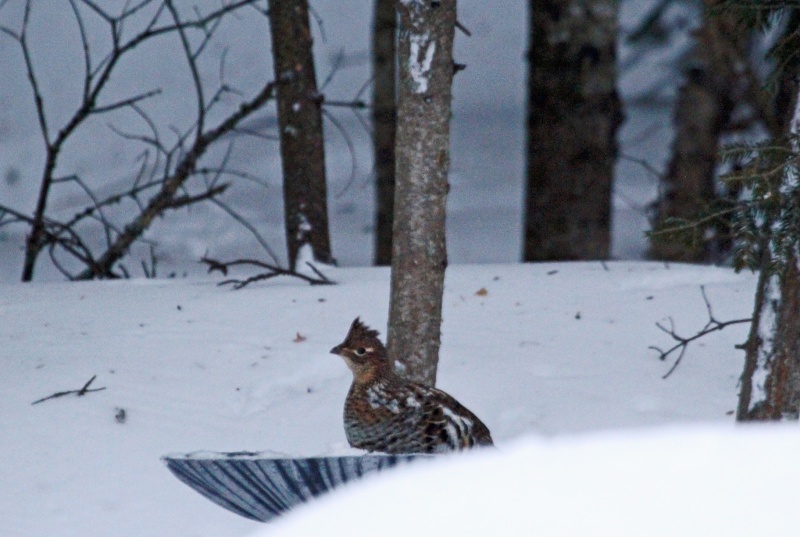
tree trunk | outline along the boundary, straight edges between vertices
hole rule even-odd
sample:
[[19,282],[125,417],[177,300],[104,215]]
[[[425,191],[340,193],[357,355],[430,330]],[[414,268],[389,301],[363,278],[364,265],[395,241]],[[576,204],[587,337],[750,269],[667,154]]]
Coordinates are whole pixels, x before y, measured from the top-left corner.
[[800,272],[796,255],[792,254],[785,269],[780,274],[769,274],[763,270],[761,276],[765,280],[761,285],[764,290],[756,304],[756,313],[746,349],[745,369],[741,378],[741,386],[737,417],[738,421],[797,419],[800,415]]
[[308,4],[306,0],[269,0],[269,13],[276,79],[279,83],[277,92],[278,114],[284,183],[284,205],[288,261],[290,268],[294,270],[299,251],[305,244],[310,244],[315,260],[327,263],[332,262],[328,224],[323,129],[321,109],[323,97],[318,93],[312,51],[313,41],[309,24]]
[[[792,51],[789,57],[778,57],[777,61],[781,63],[773,104],[773,113],[776,123],[781,129],[780,134],[788,131],[794,112],[794,99],[796,88],[796,77],[800,70],[800,57]],[[800,8],[785,8],[788,12],[787,21],[781,39],[789,39],[800,32]]]
[[[756,294],[753,321],[746,346],[745,364],[741,378],[737,421],[798,419],[800,415],[800,271],[798,255],[799,237],[791,237],[792,245],[787,249],[785,244],[776,245],[774,238],[787,219],[796,219],[796,202],[787,204],[783,201],[781,211],[793,211],[789,214],[765,215],[761,268]],[[785,167],[781,184],[776,186],[772,197],[796,199],[800,190],[799,168],[795,165]],[[800,132],[800,109],[798,105],[800,85],[795,77],[793,108],[793,117],[789,125],[790,135],[797,136]],[[795,141],[793,145],[794,154],[800,153],[800,145]]]
[[622,120],[621,104],[616,91],[616,53],[618,0],[531,0],[527,130],[528,144],[526,219],[524,259],[528,261],[601,259],[609,257],[612,178],[617,151],[616,132]]
[[395,48],[397,15],[394,0],[375,0],[374,22],[372,48],[373,74],[373,98],[372,115],[374,132],[373,139],[376,186],[375,259],[375,265],[391,265],[395,178],[396,99],[396,55]]
[[451,107],[451,87],[454,70],[452,53],[456,15],[456,0],[433,2],[419,0],[405,0],[397,4],[400,16],[399,51],[399,81],[397,139],[397,175],[388,339],[389,357],[403,370],[406,377],[430,385],[435,384],[439,348],[444,276],[447,263],[445,236],[445,207],[448,188],[449,152],[449,126]]
[[[655,227],[669,227],[667,219],[695,220],[706,214],[717,196],[715,188],[719,141],[737,103],[742,102],[748,83],[741,65],[747,65],[748,34],[736,26],[736,12],[708,15],[703,25],[695,31],[696,42],[691,60],[684,75],[685,81],[679,92],[674,118],[675,132],[671,159],[662,184],[662,193],[656,207]],[[697,229],[691,241],[676,240],[661,234],[653,235],[649,254],[652,259],[688,262],[712,262],[720,258],[727,248],[725,239],[709,239],[708,235],[714,233],[713,223]]]

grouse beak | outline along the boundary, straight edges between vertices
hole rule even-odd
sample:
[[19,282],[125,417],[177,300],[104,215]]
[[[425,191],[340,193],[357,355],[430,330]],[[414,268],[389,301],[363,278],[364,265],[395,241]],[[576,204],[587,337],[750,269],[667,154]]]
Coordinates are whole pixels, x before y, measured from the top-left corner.
[[342,345],[341,344],[332,348],[330,351],[331,354],[340,355],[340,353]]

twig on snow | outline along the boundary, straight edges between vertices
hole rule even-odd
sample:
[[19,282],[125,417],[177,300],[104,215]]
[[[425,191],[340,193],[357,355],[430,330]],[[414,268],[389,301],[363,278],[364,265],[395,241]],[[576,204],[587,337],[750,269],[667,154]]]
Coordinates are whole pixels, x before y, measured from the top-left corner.
[[83,396],[87,393],[101,391],[106,389],[106,387],[96,388],[89,388],[98,375],[94,375],[86,382],[82,388],[75,390],[70,390],[58,392],[35,401],[30,405],[34,405],[52,399],[72,394],[79,396]]

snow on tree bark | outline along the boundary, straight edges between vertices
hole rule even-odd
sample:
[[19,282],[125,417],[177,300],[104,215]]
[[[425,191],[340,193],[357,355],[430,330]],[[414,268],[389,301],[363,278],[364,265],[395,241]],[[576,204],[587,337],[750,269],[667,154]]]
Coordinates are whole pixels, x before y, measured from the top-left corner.
[[376,185],[375,265],[391,265],[395,178],[396,102],[396,69],[395,65],[396,53],[396,22],[397,14],[394,0],[375,0],[375,9],[372,48],[373,74],[373,101],[372,116],[374,132],[373,140]]
[[269,14],[276,79],[279,83],[277,92],[278,114],[283,172],[284,207],[288,261],[291,270],[295,269],[298,253],[304,244],[311,244],[315,261],[333,263],[329,236],[323,130],[321,108],[323,97],[318,93],[312,51],[313,40],[309,24],[308,4],[306,0],[269,0]]
[[526,221],[524,259],[530,261],[608,258],[610,246],[611,186],[617,151],[616,132],[622,120],[621,104],[616,91],[616,56],[618,0],[531,0],[527,130],[528,136]]
[[[799,249],[800,237],[792,237],[791,248],[777,247],[773,238],[787,215],[780,215],[767,225],[773,229],[765,242],[755,302],[755,312],[749,338],[745,346],[746,353],[737,411],[737,421],[774,420],[798,420],[800,413],[800,255]],[[796,166],[785,166],[779,196],[796,198],[800,190],[800,183]],[[789,126],[790,135],[797,136],[800,132],[800,85],[796,81],[794,114]],[[794,140],[793,149],[795,154],[800,153],[800,145]],[[790,205],[788,209],[782,206],[782,211],[798,209]]]
[[399,74],[395,204],[388,341],[389,357],[403,370],[406,377],[428,385],[435,385],[439,346],[444,276],[447,263],[445,236],[445,207],[448,188],[449,154],[449,124],[451,108],[451,87],[454,70],[452,52],[456,14],[456,0],[433,1],[401,0],[398,4],[400,27],[398,46]]

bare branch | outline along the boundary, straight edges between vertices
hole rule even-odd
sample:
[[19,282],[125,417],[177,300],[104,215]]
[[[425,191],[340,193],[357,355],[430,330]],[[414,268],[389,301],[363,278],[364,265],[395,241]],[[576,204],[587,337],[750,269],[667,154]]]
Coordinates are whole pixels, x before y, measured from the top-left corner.
[[[165,4],[170,12],[174,21],[186,58],[191,74],[196,95],[197,103],[197,117],[196,121],[198,138],[203,133],[205,120],[206,106],[202,84],[196,61],[197,56],[192,51],[185,31],[185,27],[180,19],[176,9],[173,4],[172,0],[165,0]],[[206,34],[206,41],[208,38],[208,34]],[[201,29],[205,30],[203,25]]]
[[168,208],[175,209],[202,201],[211,199],[218,195],[222,194],[230,185],[230,183],[226,183],[221,185],[215,186],[199,195],[188,195],[174,198],[169,204]]
[[330,71],[319,88],[319,93],[322,94],[322,93],[335,76],[344,63],[345,56],[344,49],[340,49],[334,58]]
[[76,0],[69,0],[69,2],[79,29],[80,38],[83,51],[84,65],[84,84],[83,95],[84,101],[88,96],[90,91],[91,81],[91,74],[92,70],[91,65],[91,58],[87,35],[82,16],[76,4]]
[[220,200],[212,197],[211,202],[218,206],[237,222],[248,230],[259,243],[276,265],[280,265],[277,256],[266,241],[255,227],[237,212]]
[[154,89],[129,98],[108,105],[100,106],[99,105],[94,107],[91,112],[93,114],[100,114],[119,109],[125,107],[129,107],[143,100],[161,94],[161,89]]
[[[160,190],[148,203],[142,212],[127,225],[122,233],[111,246],[98,260],[98,265],[106,270],[110,269],[128,250],[133,242],[139,238],[150,225],[154,218],[159,215],[173,203],[176,192],[191,175],[195,173],[198,160],[206,151],[210,145],[232,130],[244,119],[257,110],[273,97],[276,86],[274,81],[265,86],[257,96],[250,101],[242,104],[240,108],[214,129],[198,134],[197,139],[189,151],[185,153],[177,164],[173,173],[165,178]],[[88,269],[78,275],[78,279],[90,279],[98,274]]]
[[34,98],[37,116],[39,123],[41,132],[45,142],[46,146],[50,147],[50,137],[44,107],[44,102],[34,70],[33,62],[27,40],[27,32],[30,19],[31,4],[31,0],[27,0],[24,12],[22,27],[18,40],[21,48],[29,82]]
[[89,388],[93,381],[96,379],[97,375],[95,375],[85,383],[83,387],[77,390],[72,390],[57,392],[51,395],[37,400],[30,404],[35,405],[48,400],[60,397],[67,395],[74,394],[77,396],[82,396],[87,393],[101,391],[106,389],[106,387],[96,388]]
[[350,175],[347,182],[344,187],[339,193],[334,196],[338,199],[345,194],[355,181],[357,174],[357,158],[354,144],[346,130],[338,120],[334,116],[323,109],[322,111],[324,116],[335,126],[342,136],[347,146],[351,161]]
[[341,107],[357,109],[364,109],[369,108],[369,105],[365,102],[361,100],[347,101],[336,101],[326,100],[323,102],[323,106],[334,107]]
[[265,140],[272,141],[279,141],[279,137],[275,135],[270,135],[264,134],[255,130],[250,129],[246,128],[238,128],[231,131],[238,134],[242,134]]
[[467,37],[471,37],[472,33],[461,23],[457,20],[456,19],[455,26],[455,27],[464,33]]
[[690,343],[716,331],[720,331],[729,326],[737,324],[750,323],[753,318],[738,319],[726,321],[719,321],[714,317],[711,305],[706,295],[705,287],[701,286],[701,291],[707,311],[709,319],[705,326],[698,332],[692,336],[688,337],[679,336],[676,332],[674,322],[672,318],[668,318],[670,325],[668,328],[657,322],[656,326],[675,340],[677,343],[665,351],[655,346],[649,346],[648,348],[657,351],[659,360],[665,361],[670,355],[677,351],[678,353],[676,360],[666,373],[661,377],[665,379],[671,375],[680,363]]
[[[219,167],[208,167],[198,172],[197,163],[211,144],[237,129],[240,122],[273,97],[275,84],[267,84],[256,97],[244,103],[215,128],[209,130],[205,121],[209,110],[229,89],[224,83],[208,102],[205,97],[197,62],[224,18],[242,8],[253,7],[259,11],[258,0],[226,0],[204,16],[198,9],[181,14],[175,0],[125,0],[115,14],[97,0],[68,0],[77,28],[83,63],[83,94],[77,106],[61,127],[51,130],[45,111],[43,90],[37,77],[28,30],[31,26],[33,0],[25,0],[23,19],[19,31],[0,26],[0,32],[16,41],[21,51],[45,147],[44,166],[40,179],[36,206],[30,215],[0,209],[0,224],[21,222],[31,227],[26,239],[23,281],[32,279],[36,259],[44,249],[48,249],[53,262],[60,271],[72,279],[58,259],[57,252],[62,249],[85,265],[85,270],[73,278],[113,277],[112,268],[127,252],[133,241],[139,240],[154,218],[167,210],[210,199],[222,193],[227,186],[216,184],[223,175],[238,175],[235,171],[226,171],[227,157]],[[178,35],[191,72],[197,97],[197,115],[193,124],[184,131],[174,128],[177,139],[173,145],[164,144],[155,123],[140,106],[141,102],[160,93],[160,89],[150,90],[106,104],[98,103],[120,61],[142,43],[167,34]],[[58,162],[63,146],[89,117],[129,108],[144,120],[149,130],[147,135],[129,133],[110,125],[111,130],[126,139],[143,143],[155,149],[155,158],[151,157],[149,148],[139,156],[132,187],[124,192],[100,199],[79,176],[58,177]],[[53,184],[75,183],[90,200],[89,205],[65,223],[47,218],[47,206]],[[95,258],[74,227],[86,218],[98,221],[105,233],[106,248],[103,254]],[[93,54],[87,20],[91,15],[103,19],[112,36],[110,49],[100,54]],[[103,207],[131,199],[139,209],[139,214],[121,230],[104,214]],[[196,194],[186,186],[186,180],[201,175],[213,174],[214,178],[203,193]],[[126,23],[141,14],[144,23],[131,38],[124,38]],[[146,203],[139,199],[142,192],[155,188],[158,192]],[[201,32],[198,40],[190,40],[191,31]],[[224,75],[224,57],[220,67],[220,76]]]
[[619,156],[620,159],[629,161],[640,166],[647,172],[657,181],[661,181],[664,177],[664,173],[658,170],[651,164],[647,160],[636,157],[623,153],[622,152]]
[[229,262],[222,262],[206,257],[204,257],[200,260],[208,266],[208,272],[218,271],[227,276],[230,267],[242,265],[250,265],[260,267],[268,271],[242,280],[236,279],[229,279],[221,282],[217,285],[232,285],[234,289],[240,289],[253,282],[266,280],[281,276],[289,276],[301,279],[312,285],[331,285],[336,283],[327,278],[317,269],[312,264],[308,263],[312,270],[317,274],[317,278],[291,270],[283,268],[256,260],[246,259],[241,259]]

